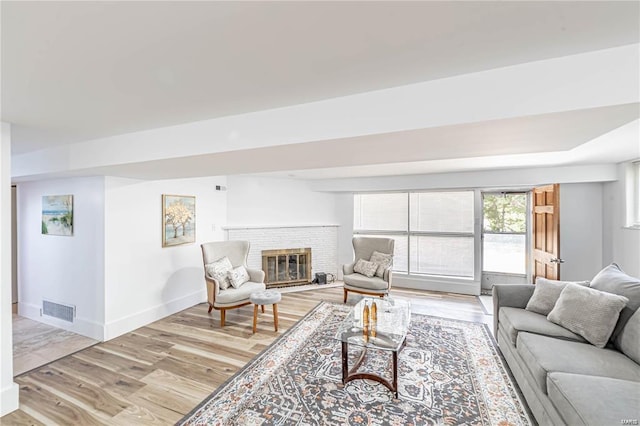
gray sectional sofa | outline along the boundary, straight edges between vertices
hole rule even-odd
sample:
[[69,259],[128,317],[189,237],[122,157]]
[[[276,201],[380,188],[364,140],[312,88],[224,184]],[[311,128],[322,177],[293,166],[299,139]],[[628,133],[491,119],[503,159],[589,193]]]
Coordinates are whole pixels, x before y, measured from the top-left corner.
[[[543,288],[538,280],[536,285],[496,285],[493,289],[494,315],[494,331],[499,347],[535,418],[540,425],[604,425],[639,424],[640,418],[640,309],[640,280],[626,274],[613,264],[604,269],[590,282],[575,283],[551,282],[550,287],[556,288],[556,295],[545,294],[547,304],[552,311],[545,315],[546,310],[534,307],[534,291],[538,292],[535,297],[539,303]],[[572,319],[563,326],[548,319],[557,317],[557,311],[571,307],[568,288],[595,297],[593,306],[581,299],[575,307]],[[611,320],[611,326],[605,325],[609,330],[596,330],[599,334],[605,333],[604,347],[595,346],[589,330],[598,329],[600,324],[588,323],[595,320],[604,324]],[[616,306],[614,312],[624,306],[619,314],[609,311],[597,312],[608,303]],[[584,319],[589,326],[581,328],[579,323]],[[603,296],[608,302],[602,302],[599,296]]]

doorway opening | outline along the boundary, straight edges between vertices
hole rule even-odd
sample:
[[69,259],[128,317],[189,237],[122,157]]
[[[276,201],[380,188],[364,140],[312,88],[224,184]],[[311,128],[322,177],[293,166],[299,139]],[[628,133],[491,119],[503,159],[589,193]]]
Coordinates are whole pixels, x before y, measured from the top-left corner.
[[490,288],[495,282],[508,283],[526,283],[528,278],[529,240],[530,231],[529,220],[529,192],[482,192],[483,215],[482,230],[482,288]]

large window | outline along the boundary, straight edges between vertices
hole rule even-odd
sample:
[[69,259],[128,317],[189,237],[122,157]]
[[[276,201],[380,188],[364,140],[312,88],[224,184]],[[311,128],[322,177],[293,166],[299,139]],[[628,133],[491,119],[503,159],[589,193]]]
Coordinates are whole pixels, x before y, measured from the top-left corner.
[[439,275],[470,278],[474,276],[474,191],[459,191],[455,192],[418,192],[406,193],[354,194],[354,233],[360,235],[392,237],[395,241],[394,270],[411,274]]
[[527,219],[527,195],[523,193],[483,193],[483,271],[526,275],[526,241]]

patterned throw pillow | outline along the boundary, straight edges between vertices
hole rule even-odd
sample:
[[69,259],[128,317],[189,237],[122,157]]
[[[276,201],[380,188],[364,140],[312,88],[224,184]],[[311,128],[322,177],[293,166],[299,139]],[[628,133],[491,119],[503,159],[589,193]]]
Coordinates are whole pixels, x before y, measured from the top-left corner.
[[243,284],[249,281],[250,279],[248,272],[244,266],[239,266],[235,268],[228,272],[228,279],[230,283],[234,288],[238,288]]
[[370,278],[374,276],[378,268],[378,264],[368,261],[362,259],[358,259],[358,260],[354,266],[354,272],[359,273],[366,276]]
[[379,251],[374,251],[371,256],[369,261],[377,264],[378,267],[375,273],[376,276],[383,278],[384,272],[388,267],[392,265],[393,258],[393,254],[388,254],[377,252]]
[[554,307],[562,291],[567,285],[571,283],[583,286],[588,286],[590,281],[583,281],[575,282],[551,280],[537,276],[533,294],[524,309],[547,316]]
[[205,269],[208,276],[216,280],[219,284],[220,289],[223,290],[227,289],[230,285],[230,282],[228,278],[228,272],[234,269],[229,259],[226,256],[209,264],[205,265]]
[[587,341],[600,348],[604,348],[616,325],[620,313],[630,299],[623,296],[613,294],[574,284],[568,284],[562,291],[560,296],[553,309],[547,317],[548,320],[584,337]]

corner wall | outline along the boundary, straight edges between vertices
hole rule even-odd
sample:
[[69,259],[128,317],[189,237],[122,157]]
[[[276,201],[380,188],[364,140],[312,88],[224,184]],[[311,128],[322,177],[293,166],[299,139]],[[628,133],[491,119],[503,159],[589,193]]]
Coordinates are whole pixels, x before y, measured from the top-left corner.
[[560,256],[565,262],[560,267],[560,279],[571,281],[590,280],[603,268],[603,200],[602,196],[604,184],[599,183],[560,184]]
[[[225,239],[221,226],[227,222],[227,192],[215,190],[216,185],[226,186],[226,178],[220,177],[149,181],[107,177],[105,196],[106,211],[105,216],[106,233],[105,240],[105,339],[110,339],[196,304],[206,301],[206,292],[200,243]],[[196,196],[196,243],[162,248],[162,194]]]
[[0,121],[0,417],[17,409],[19,405],[19,387],[13,380],[12,316],[11,293],[11,199],[10,191],[11,185],[11,124]]
[[[105,316],[104,303],[105,284],[104,279],[104,240],[105,228],[104,177],[93,177],[19,183],[17,187],[18,213],[18,262],[19,314],[23,316],[99,340],[104,340],[103,326]],[[42,209],[42,197],[46,195],[62,195],[73,194],[73,236],[42,235],[41,231]],[[76,317],[73,323],[40,314],[43,299],[76,306]]]
[[618,181],[603,184],[603,221],[604,225],[603,266],[615,262],[628,274],[640,278],[640,229],[633,229],[626,227],[626,220],[625,216],[626,208],[625,172],[626,164],[619,164],[618,169]]

